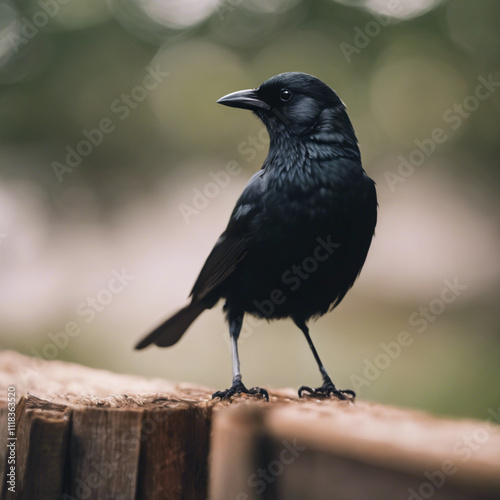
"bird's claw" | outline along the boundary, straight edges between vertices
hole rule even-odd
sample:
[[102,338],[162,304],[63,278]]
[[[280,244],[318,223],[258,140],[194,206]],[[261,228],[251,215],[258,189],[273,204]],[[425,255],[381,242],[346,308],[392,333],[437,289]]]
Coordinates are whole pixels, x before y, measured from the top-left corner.
[[356,395],[354,391],[350,390],[338,390],[335,386],[331,381],[326,381],[321,387],[314,389],[307,386],[303,386],[299,388],[298,394],[301,399],[304,395],[304,393],[310,393],[305,395],[314,398],[328,398],[332,395],[340,400],[347,400],[354,401]]
[[223,399],[227,399],[231,398],[234,394],[245,394],[261,396],[269,402],[269,396],[268,391],[262,388],[255,387],[247,389],[242,382],[233,383],[233,384],[230,388],[222,391],[217,391],[212,394],[212,399],[218,398]]

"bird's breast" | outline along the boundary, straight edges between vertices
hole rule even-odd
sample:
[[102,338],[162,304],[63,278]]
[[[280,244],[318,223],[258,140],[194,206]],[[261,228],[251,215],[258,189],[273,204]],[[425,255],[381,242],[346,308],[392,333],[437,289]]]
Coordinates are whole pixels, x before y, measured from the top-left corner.
[[277,225],[287,225],[332,224],[338,225],[339,221],[346,218],[364,202],[368,186],[364,178],[363,171],[360,164],[349,162],[319,161],[306,157],[289,163],[273,165],[267,176],[266,187],[263,197],[264,214],[267,222],[272,222]]

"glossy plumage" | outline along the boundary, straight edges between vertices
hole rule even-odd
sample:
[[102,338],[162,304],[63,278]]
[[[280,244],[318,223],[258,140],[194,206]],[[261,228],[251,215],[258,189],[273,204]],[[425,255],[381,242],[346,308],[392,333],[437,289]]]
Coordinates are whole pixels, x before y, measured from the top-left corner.
[[[236,344],[243,315],[248,313],[268,319],[291,317],[305,334],[319,363],[319,359],[308,334],[306,323],[311,317],[319,316],[339,304],[361,271],[374,233],[377,215],[377,203],[374,183],[363,170],[356,137],[344,105],[333,90],[316,78],[302,73],[285,73],[271,78],[257,89],[233,93],[220,100],[222,104],[250,109],[265,123],[270,136],[269,153],[260,171],[253,176],[238,200],[226,228],[209,255],[191,292],[192,302],[138,344],[138,349],[152,343],[162,346],[173,345],[202,310],[212,307],[223,297],[237,358]],[[238,369],[233,371],[233,388],[217,395],[225,397],[237,392],[245,392]],[[319,368],[334,389],[325,392],[340,396],[320,363]]]

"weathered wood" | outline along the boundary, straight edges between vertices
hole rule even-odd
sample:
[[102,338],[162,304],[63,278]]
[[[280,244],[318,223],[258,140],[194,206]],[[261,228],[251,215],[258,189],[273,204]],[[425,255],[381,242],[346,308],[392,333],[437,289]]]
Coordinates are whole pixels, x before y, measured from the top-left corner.
[[90,408],[73,409],[72,416],[72,428],[69,451],[69,463],[71,468],[69,474],[69,494],[66,498],[111,498],[119,492],[120,497],[126,499],[134,499],[138,477],[138,471],[140,447],[140,434],[142,418],[142,412],[135,409],[130,410],[126,409],[120,410],[105,408]]
[[463,500],[498,500],[500,496],[500,431],[498,411],[491,410],[491,417],[487,422],[436,418],[421,412],[359,402],[354,404],[330,400],[326,401],[271,406],[253,405],[239,405],[215,415],[213,422],[213,438],[211,450],[211,498],[215,500],[285,499],[319,499],[352,500],[369,498],[382,500],[399,499],[419,500],[425,498]]
[[66,447],[69,424],[69,416],[67,411],[28,409],[23,404],[19,408],[18,444],[20,451],[18,458],[19,485],[23,487],[15,494],[7,491],[6,499],[32,498],[47,499],[60,497],[63,490],[64,472],[66,464]]
[[[140,475],[141,479],[138,490],[139,498],[158,500],[169,498],[206,498],[208,477],[206,463],[208,455],[210,430],[210,415],[207,407],[179,403],[176,408],[163,411],[157,409],[145,410],[142,431],[144,442],[141,452],[140,469]],[[170,454],[165,454],[164,449],[170,449]]]
[[270,403],[254,397],[244,396],[221,402],[211,400],[211,390],[207,388],[113,373],[56,361],[46,362],[4,351],[0,356],[0,394],[7,394],[7,387],[15,386],[18,398],[16,413],[16,494],[10,493],[6,487],[6,402],[0,399],[2,487],[1,499],[73,500],[77,499],[108,500],[205,499],[208,495],[212,500],[295,499],[345,500],[370,499],[498,500],[500,494],[500,409],[491,409],[491,417],[486,421],[441,419],[419,412],[359,402],[299,400],[293,390],[270,390]]
[[94,500],[179,499],[202,499],[207,497],[208,467],[208,451],[211,411],[215,403],[210,400],[211,391],[205,388],[186,385],[178,386],[167,381],[120,375],[61,362],[41,363],[15,353],[4,353],[0,354],[0,379],[5,387],[15,385],[19,397],[16,412],[16,493],[10,493],[4,485],[2,499],[20,499],[69,500],[86,498]]

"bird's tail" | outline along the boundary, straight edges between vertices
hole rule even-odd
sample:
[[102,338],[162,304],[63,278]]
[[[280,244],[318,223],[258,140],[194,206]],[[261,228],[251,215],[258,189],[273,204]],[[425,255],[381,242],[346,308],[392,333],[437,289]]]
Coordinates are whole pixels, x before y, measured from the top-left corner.
[[198,301],[189,304],[177,312],[143,339],[136,345],[135,349],[139,350],[144,348],[153,343],[160,347],[168,347],[174,345],[182,336],[196,318],[206,309],[205,305]]

